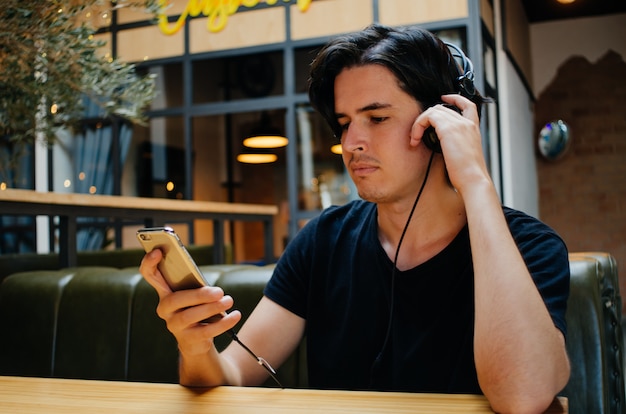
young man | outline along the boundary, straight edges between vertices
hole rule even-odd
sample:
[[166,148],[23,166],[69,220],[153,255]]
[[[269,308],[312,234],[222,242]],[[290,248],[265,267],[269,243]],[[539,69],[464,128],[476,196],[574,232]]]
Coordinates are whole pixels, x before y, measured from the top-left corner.
[[[260,302],[239,333],[241,340],[275,367],[281,366],[306,333],[310,387],[318,388],[395,390],[421,392],[484,393],[497,412],[535,412],[544,410],[569,380],[569,364],[565,347],[565,309],[570,280],[566,245],[549,227],[522,213],[502,206],[484,163],[478,117],[483,98],[473,89],[470,61],[460,68],[448,46],[428,32],[416,28],[396,29],[373,25],[358,33],[339,37],[325,45],[312,64],[309,94],[311,101],[341,139],[344,163],[363,200],[328,209],[306,226],[286,248]],[[180,383],[191,386],[260,384],[267,375],[236,343],[218,355],[211,340],[235,325],[242,316],[235,310],[216,323],[200,323],[208,317],[230,309],[234,302],[217,287],[171,293],[156,267],[162,255],[157,251],[146,255],[140,270],[161,296],[158,312],[180,344]],[[428,127],[433,127],[440,142],[426,145]]]

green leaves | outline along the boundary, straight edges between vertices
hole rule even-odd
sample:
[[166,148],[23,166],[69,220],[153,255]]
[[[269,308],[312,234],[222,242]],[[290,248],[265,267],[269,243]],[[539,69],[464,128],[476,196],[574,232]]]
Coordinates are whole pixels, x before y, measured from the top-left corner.
[[103,8],[140,7],[154,17],[160,9],[159,0],[134,1],[130,0],[119,0],[113,4],[104,0],[4,0],[0,13],[0,136],[11,136],[12,140],[34,141],[37,130],[50,142],[54,141],[55,132],[59,127],[70,128],[84,116],[83,97],[88,96],[102,108],[105,116],[118,115],[138,124],[145,120],[143,112],[155,96],[155,79],[152,75],[138,76],[133,64],[109,59],[97,51],[103,44],[93,38],[96,30],[88,24],[87,12],[94,10],[102,12]]

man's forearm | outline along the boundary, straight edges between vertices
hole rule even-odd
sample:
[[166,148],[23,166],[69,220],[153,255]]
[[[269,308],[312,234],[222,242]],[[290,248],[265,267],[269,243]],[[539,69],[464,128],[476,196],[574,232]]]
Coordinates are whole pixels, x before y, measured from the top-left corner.
[[512,237],[495,190],[488,188],[474,192],[466,202],[475,274],[475,360],[480,383],[483,391],[495,406],[507,411],[511,402],[516,408],[525,407],[531,409],[550,403],[555,395],[565,384],[569,375],[569,367],[562,336],[554,324]]

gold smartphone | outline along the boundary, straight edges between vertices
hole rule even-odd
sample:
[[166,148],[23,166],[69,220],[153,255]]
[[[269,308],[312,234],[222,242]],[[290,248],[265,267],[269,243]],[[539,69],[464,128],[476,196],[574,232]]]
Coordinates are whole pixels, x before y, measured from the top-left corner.
[[161,249],[163,257],[157,267],[173,291],[196,288],[209,285],[187,250],[174,230],[169,227],[154,227],[150,228],[144,228],[137,231],[137,238],[147,254],[156,248]]

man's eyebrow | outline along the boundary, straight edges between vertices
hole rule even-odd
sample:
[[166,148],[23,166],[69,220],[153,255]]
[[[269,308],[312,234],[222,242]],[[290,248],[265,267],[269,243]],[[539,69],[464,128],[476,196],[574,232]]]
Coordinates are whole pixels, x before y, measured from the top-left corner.
[[[392,104],[375,102],[358,109],[356,113],[361,113],[373,110],[383,109],[388,108],[392,106]],[[337,119],[348,116],[342,113],[336,113],[335,115]]]

